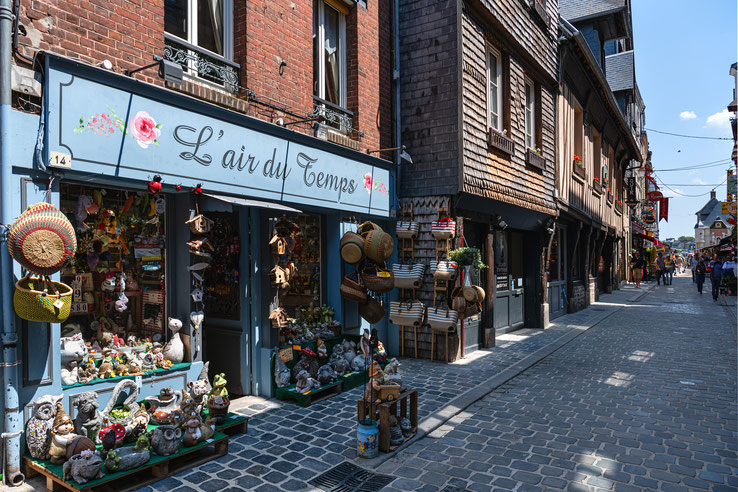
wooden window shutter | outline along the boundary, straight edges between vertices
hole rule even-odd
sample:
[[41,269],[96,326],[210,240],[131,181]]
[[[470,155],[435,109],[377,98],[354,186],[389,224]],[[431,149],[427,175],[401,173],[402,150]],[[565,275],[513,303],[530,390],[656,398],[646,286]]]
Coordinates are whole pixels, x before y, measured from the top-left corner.
[[510,58],[508,53],[501,53],[502,59],[502,70],[503,74],[502,78],[503,82],[503,89],[502,93],[503,99],[503,129],[508,129],[508,135],[510,135],[512,131],[511,126],[511,88],[510,65]]
[[535,113],[534,117],[535,123],[535,133],[536,133],[534,137],[536,146],[541,149],[543,148],[542,137],[542,110],[541,106],[542,96],[542,89],[540,83],[534,81],[534,88],[535,96],[534,94],[535,104]]

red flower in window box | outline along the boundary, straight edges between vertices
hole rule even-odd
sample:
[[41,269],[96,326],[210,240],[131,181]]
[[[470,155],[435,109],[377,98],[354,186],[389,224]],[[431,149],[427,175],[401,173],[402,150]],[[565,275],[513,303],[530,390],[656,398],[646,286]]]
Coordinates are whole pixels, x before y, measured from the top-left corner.
[[595,181],[599,182],[599,177],[595,176],[594,178],[594,182]]

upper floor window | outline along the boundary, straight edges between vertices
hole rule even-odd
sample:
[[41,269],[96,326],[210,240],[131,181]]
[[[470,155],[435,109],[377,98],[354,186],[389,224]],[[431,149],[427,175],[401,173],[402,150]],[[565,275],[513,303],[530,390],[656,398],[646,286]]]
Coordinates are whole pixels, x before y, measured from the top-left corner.
[[593,176],[600,175],[601,183],[604,187],[605,183],[603,177],[604,173],[602,163],[603,148],[601,134],[596,130],[592,127],[593,157]]
[[535,110],[535,92],[533,83],[526,79],[525,84],[525,145],[529,148],[535,149],[536,147]]
[[347,8],[336,0],[316,0],[314,5],[313,28],[313,64],[314,96],[341,107],[346,107],[346,16],[349,12]]
[[492,48],[489,48],[487,59],[488,81],[488,100],[489,126],[497,130],[503,130],[503,80],[502,59],[500,53]]
[[229,59],[233,59],[233,5],[232,0],[165,0],[165,13],[164,17],[165,25],[165,32],[175,36],[186,42],[218,55]]

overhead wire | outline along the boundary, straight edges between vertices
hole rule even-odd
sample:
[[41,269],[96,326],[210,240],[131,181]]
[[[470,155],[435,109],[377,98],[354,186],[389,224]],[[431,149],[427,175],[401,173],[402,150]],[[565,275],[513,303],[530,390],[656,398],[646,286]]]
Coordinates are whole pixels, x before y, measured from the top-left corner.
[[716,167],[726,165],[732,163],[731,159],[726,158],[718,161],[714,161],[706,163],[687,166],[677,168],[665,169],[660,169],[657,171],[662,172],[685,171],[707,168]]
[[711,193],[715,189],[719,186],[725,184],[727,180],[727,175],[722,182],[714,187],[709,191],[705,193],[697,194],[685,194],[673,189],[668,185],[664,183],[657,175],[656,177],[661,185],[668,189],[677,195],[684,197],[698,197],[705,196]]
[[661,134],[678,137],[687,138],[697,139],[716,140],[733,140],[733,137],[720,137],[702,136],[682,134],[675,133],[662,131],[649,128],[645,128],[645,130]]

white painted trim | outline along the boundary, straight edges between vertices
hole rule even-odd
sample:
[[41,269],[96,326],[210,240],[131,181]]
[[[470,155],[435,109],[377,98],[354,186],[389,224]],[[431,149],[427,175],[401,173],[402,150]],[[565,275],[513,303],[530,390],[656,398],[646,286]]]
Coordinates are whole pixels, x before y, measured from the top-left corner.
[[[499,131],[504,130],[504,117],[503,90],[504,79],[502,71],[502,57],[500,52],[488,44],[486,52],[487,78],[486,96],[487,102],[487,124],[488,128],[494,128]],[[493,124],[492,118],[490,94],[490,88],[492,84],[491,68],[490,59],[490,55],[494,55],[496,59],[497,79],[495,83],[497,90],[497,116],[498,120],[497,125]]]

